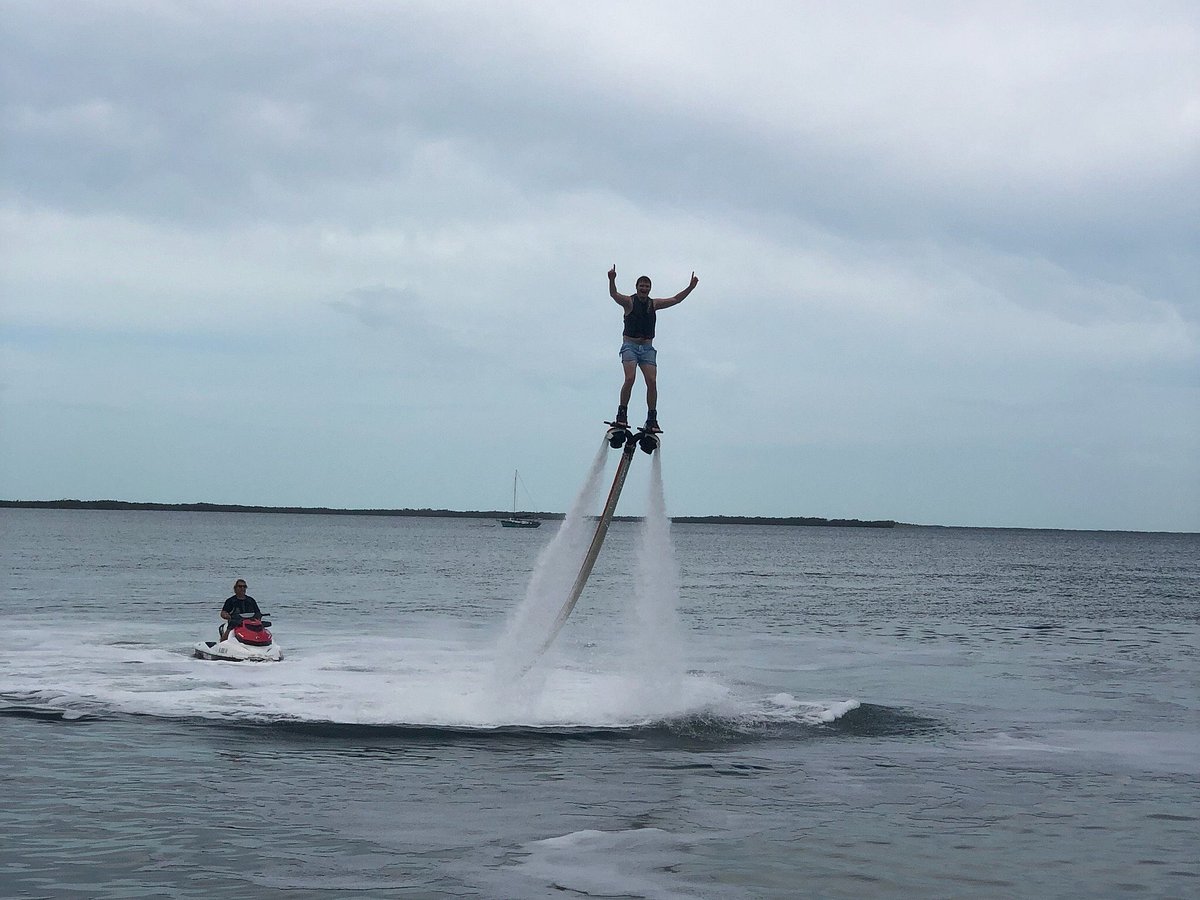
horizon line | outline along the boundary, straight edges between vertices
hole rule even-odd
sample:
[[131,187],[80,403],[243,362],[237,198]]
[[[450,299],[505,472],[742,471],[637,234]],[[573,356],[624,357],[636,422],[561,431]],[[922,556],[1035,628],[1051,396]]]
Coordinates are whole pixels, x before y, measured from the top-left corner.
[[[206,502],[171,503],[154,501],[83,500],[65,498],[56,500],[18,500],[0,499],[0,508],[73,509],[77,510],[215,512],[312,515],[346,515],[388,517],[463,518],[496,519],[513,517],[514,512],[509,510],[454,510],[442,508],[343,508],[339,507],[230,504]],[[1075,528],[1043,526],[948,525],[904,522],[888,519],[833,518],[810,516],[757,516],[721,514],[669,516],[670,522],[684,524],[761,525],[872,528],[876,529],[909,528],[1038,531],[1096,533],[1157,534],[1183,536],[1200,536],[1200,531],[1181,531],[1105,528]],[[559,521],[565,519],[565,513],[522,510],[515,514]],[[640,521],[643,516],[616,516],[613,521]]]

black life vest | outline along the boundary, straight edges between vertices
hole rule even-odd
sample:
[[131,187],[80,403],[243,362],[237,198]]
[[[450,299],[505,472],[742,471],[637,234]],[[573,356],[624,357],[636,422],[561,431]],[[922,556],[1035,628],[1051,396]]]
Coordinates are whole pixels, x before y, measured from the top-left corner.
[[624,335],[633,338],[653,339],[655,334],[656,312],[651,298],[643,299],[635,295],[631,300],[631,307],[624,317]]

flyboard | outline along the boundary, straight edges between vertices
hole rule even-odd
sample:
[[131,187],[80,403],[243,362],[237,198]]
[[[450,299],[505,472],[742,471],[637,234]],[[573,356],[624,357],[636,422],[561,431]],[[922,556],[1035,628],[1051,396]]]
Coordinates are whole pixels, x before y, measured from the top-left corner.
[[659,431],[649,431],[642,427],[633,432],[628,425],[615,422],[605,422],[609,427],[606,438],[611,448],[623,451],[604,507],[580,570],[567,598],[552,624],[549,634],[539,649],[539,657],[553,643],[578,601],[593,569],[615,512],[617,504],[636,450],[640,448],[647,454],[652,454],[660,446]]

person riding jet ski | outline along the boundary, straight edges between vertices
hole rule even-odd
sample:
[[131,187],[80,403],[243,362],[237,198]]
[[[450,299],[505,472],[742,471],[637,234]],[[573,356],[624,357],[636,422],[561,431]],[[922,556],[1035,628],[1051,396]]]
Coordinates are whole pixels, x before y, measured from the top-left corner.
[[247,582],[239,577],[234,584],[234,594],[225,600],[220,616],[226,624],[219,626],[219,640],[224,641],[229,633],[230,627],[235,624],[233,618],[261,618],[262,614],[254,598],[247,594]]
[[244,661],[259,662],[283,660],[283,651],[275,642],[269,629],[271,622],[267,621],[255,600],[246,593],[247,583],[239,577],[234,586],[234,595],[225,600],[220,614],[225,623],[219,627],[219,641],[201,641],[194,646],[193,655],[199,659],[238,662]]

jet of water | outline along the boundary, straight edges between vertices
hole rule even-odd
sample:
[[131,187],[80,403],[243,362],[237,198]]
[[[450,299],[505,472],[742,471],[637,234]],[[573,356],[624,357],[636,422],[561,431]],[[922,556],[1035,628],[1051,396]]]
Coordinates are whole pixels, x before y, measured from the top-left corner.
[[569,592],[586,554],[594,529],[594,522],[591,512],[597,504],[609,446],[606,440],[601,443],[585,481],[555,536],[539,555],[526,590],[524,600],[513,615],[508,628],[497,647],[498,674],[502,681],[518,675],[538,653],[549,633],[550,626]]
[[641,526],[632,606],[629,611],[631,630],[631,670],[636,673],[639,693],[649,694],[643,698],[648,706],[669,705],[676,697],[684,669],[677,609],[679,597],[680,575],[670,531],[670,520],[667,515],[662,476],[661,449],[653,454],[645,516]]

